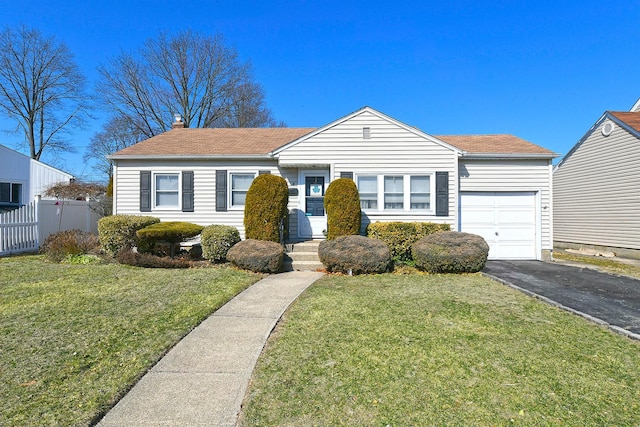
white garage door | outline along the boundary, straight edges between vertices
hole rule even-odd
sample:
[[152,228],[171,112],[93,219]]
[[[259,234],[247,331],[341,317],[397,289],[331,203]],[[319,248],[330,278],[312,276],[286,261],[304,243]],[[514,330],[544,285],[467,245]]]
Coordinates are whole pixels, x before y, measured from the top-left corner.
[[535,192],[469,192],[460,194],[460,231],[477,234],[483,237],[490,246],[489,259],[537,259],[536,218],[536,199]]

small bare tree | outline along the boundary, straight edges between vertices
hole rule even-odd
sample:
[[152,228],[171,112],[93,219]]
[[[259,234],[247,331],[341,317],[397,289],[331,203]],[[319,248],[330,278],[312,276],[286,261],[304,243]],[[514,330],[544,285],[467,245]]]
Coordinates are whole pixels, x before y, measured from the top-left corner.
[[88,162],[91,161],[95,162],[95,169],[110,179],[112,176],[112,167],[111,162],[105,157],[145,139],[145,135],[139,131],[138,127],[132,126],[130,121],[122,117],[112,117],[103,126],[102,131],[96,133],[91,139],[91,141],[84,155],[84,160]]
[[267,126],[274,122],[271,113],[265,106],[261,87],[252,81],[250,65],[239,61],[237,52],[224,44],[223,36],[219,35],[212,37],[188,30],[171,36],[161,32],[158,37],[149,40],[134,54],[122,53],[97,69],[102,76],[96,88],[105,106],[118,115],[127,119],[131,125],[146,136],[150,137],[170,129],[174,114],[181,114],[185,127],[210,127],[226,123],[237,124],[238,120],[232,119],[236,101],[243,99],[238,93],[254,94],[252,109],[242,109],[248,114],[255,112],[255,117],[243,119],[241,123],[249,123],[253,126]]
[[87,111],[88,99],[85,93],[85,79],[75,62],[72,54],[64,44],[58,42],[52,37],[45,37],[37,30],[23,26],[16,29],[7,28],[0,32],[0,108],[17,121],[17,128],[24,132],[26,142],[29,146],[31,159],[39,159],[45,150],[51,152],[74,151],[64,136],[71,128],[82,125]]

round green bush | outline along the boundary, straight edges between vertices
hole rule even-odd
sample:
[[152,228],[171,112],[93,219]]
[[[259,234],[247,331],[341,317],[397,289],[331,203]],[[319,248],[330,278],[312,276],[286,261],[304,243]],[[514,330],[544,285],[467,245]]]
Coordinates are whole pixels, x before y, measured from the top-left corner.
[[435,233],[421,239],[413,245],[412,252],[416,267],[421,270],[433,273],[458,273],[479,272],[484,266],[488,256],[489,246],[481,236],[469,233],[448,231]]
[[422,238],[430,234],[441,231],[449,231],[451,225],[428,222],[374,222],[367,225],[367,237],[379,239],[389,245],[394,262],[407,263],[411,263],[413,259],[411,251],[413,244]]
[[325,193],[324,205],[327,215],[327,239],[331,240],[343,235],[359,235],[361,226],[361,212],[359,194],[356,184],[352,179],[346,178],[340,178],[331,182]]
[[276,175],[266,174],[262,174],[255,178],[247,192],[245,203],[244,217],[245,237],[249,239],[262,240],[276,242],[280,242],[280,228],[286,218],[288,211],[287,207],[288,203],[288,186],[285,179]]
[[201,244],[203,257],[213,262],[223,262],[226,260],[229,249],[242,240],[238,231],[235,227],[223,225],[215,224],[204,228],[201,234]]
[[161,219],[149,216],[127,215],[111,215],[101,218],[98,222],[98,232],[99,240],[103,250],[109,255],[114,256],[121,250],[125,248],[132,248],[138,246],[138,238],[135,232],[152,224],[159,223]]
[[201,233],[204,227],[199,225],[187,222],[170,221],[166,222],[155,223],[137,231],[136,235],[139,241],[138,249],[142,252],[153,252],[158,243],[165,242],[170,245],[170,255],[174,257],[175,251],[175,245],[187,239],[194,237]]
[[321,261],[330,272],[340,272],[350,274],[362,274],[383,273],[391,270],[392,266],[392,261],[390,251],[387,245],[382,241],[361,236],[350,235],[348,236],[340,236],[335,239],[322,241],[319,246],[318,252]]
[[268,273],[276,273],[280,271],[282,267],[284,256],[284,248],[279,243],[262,240],[248,239],[235,244],[227,253],[227,258],[231,263],[239,268],[255,272]]

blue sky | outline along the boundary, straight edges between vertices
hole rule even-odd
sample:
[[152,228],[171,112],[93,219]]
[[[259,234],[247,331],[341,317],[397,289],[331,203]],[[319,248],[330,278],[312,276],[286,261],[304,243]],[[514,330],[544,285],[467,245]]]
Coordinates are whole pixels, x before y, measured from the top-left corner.
[[[605,110],[627,111],[640,96],[639,59],[640,1],[470,1],[239,1],[89,1],[25,0],[21,2],[0,0],[0,27],[26,24],[58,39],[70,48],[90,82],[95,82],[97,66],[123,51],[133,50],[160,31],[194,30],[209,34],[223,33],[228,44],[237,50],[242,60],[252,62],[255,78],[265,89],[267,103],[277,119],[292,127],[319,127],[366,105],[431,134],[469,134],[510,133],[565,155]],[[72,140],[79,153],[56,159],[43,159],[80,177],[91,180],[91,168],[81,160],[90,138],[103,124],[97,118],[86,131],[75,133]],[[0,132],[0,143],[18,149],[23,137]],[[11,128],[11,124],[0,119],[1,128]]]

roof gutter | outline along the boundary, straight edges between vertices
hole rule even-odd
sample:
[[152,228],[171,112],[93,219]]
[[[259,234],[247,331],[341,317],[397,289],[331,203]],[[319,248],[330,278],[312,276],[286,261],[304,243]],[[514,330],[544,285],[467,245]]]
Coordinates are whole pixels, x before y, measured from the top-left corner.
[[174,160],[214,160],[218,159],[225,160],[257,160],[274,159],[270,154],[258,154],[236,155],[196,155],[190,154],[188,155],[112,155],[106,156],[107,159],[112,160],[165,160],[169,159]]
[[463,152],[461,156],[462,158],[475,159],[547,159],[551,159],[561,156],[557,153],[544,154],[540,153],[475,153]]

